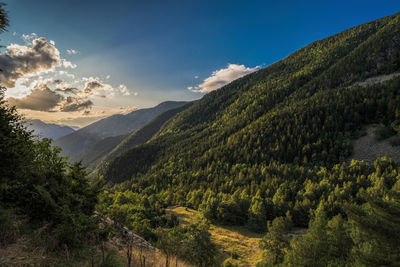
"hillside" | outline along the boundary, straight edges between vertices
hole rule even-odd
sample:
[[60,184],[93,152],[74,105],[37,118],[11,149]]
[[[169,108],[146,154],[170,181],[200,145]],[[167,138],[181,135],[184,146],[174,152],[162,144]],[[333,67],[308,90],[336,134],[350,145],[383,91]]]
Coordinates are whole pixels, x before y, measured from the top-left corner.
[[[328,166],[341,162],[350,154],[352,149],[350,140],[353,132],[367,122],[381,121],[388,124],[398,119],[396,111],[398,107],[398,77],[382,83],[365,86],[355,84],[375,76],[398,72],[400,65],[400,47],[399,14],[355,27],[341,33],[313,43],[299,50],[273,65],[237,80],[219,90],[210,93],[174,118],[151,142],[127,151],[123,156],[115,158],[103,171],[106,178],[111,181],[125,180],[141,172],[145,175],[137,181],[151,182],[158,185],[158,190],[162,190],[173,181],[187,189],[197,189],[206,180],[212,182],[215,189],[225,183],[225,175],[229,176],[238,171],[236,165],[244,166],[248,169],[260,170],[258,165],[270,162]],[[251,177],[245,174],[241,184]]]
[[106,137],[123,135],[127,135],[133,131],[138,129],[155,117],[167,110],[175,108],[183,105],[187,102],[182,102],[166,101],[152,108],[140,109],[125,115],[120,114],[111,116],[91,124],[73,133],[60,138],[55,141],[55,145],[62,148],[62,154],[65,156],[72,157],[72,159],[76,159],[78,155],[82,153],[97,142]]
[[54,124],[50,124],[42,122],[41,120],[36,119],[34,120],[26,120],[25,123],[24,123],[29,131],[33,131],[33,134],[39,137],[40,138],[49,138],[54,140],[61,137],[72,133],[76,130],[71,127]]
[[[163,207],[179,205],[196,210],[207,223],[224,227],[242,227],[254,233],[265,234],[258,244],[264,252],[259,266],[376,266],[399,264],[399,239],[400,164],[389,157],[377,158],[383,154],[375,154],[368,162],[349,160],[353,152],[360,159],[357,145],[363,127],[379,123],[382,136],[389,137],[394,146],[400,139],[400,53],[400,13],[381,19],[358,26],[306,46],[274,64],[237,80],[207,95],[174,117],[146,143],[133,147],[102,165],[98,175],[116,186],[105,197],[104,212],[114,216],[129,211],[128,222],[131,227],[149,238],[155,231],[153,225],[161,220],[146,215],[142,207]],[[286,234],[295,227],[306,230],[292,238]],[[169,245],[174,247],[174,233],[179,237],[179,231],[172,227]],[[210,238],[221,248],[221,242],[215,236]],[[233,252],[227,261],[238,262]],[[214,230],[212,226],[206,230],[212,235]]]

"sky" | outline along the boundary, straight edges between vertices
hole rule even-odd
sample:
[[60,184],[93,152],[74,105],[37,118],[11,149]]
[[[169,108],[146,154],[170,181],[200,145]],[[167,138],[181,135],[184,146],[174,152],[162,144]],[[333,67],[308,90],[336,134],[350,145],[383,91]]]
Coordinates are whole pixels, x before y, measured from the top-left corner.
[[400,1],[357,1],[266,1],[205,0],[201,1],[180,0],[162,1],[148,0],[144,1],[62,0],[2,0],[7,4],[5,8],[9,14],[10,26],[7,32],[0,35],[0,68],[6,70],[0,73],[0,83],[7,88],[6,96],[10,105],[15,105],[24,116],[58,124],[84,126],[103,117],[118,113],[126,113],[139,108],[151,107],[168,100],[194,100],[242,76],[269,65],[312,42],[366,22],[390,15],[400,11]]

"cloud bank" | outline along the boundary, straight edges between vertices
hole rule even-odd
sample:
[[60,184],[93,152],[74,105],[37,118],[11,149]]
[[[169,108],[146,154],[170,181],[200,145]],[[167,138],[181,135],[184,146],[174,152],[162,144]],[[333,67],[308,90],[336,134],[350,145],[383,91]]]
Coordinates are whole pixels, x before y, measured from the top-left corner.
[[251,68],[244,65],[233,64],[229,64],[226,68],[214,71],[210,77],[204,79],[202,83],[195,86],[191,86],[187,87],[190,91],[204,93],[210,92],[216,90],[229,83],[237,79],[253,72],[259,69],[258,66]]

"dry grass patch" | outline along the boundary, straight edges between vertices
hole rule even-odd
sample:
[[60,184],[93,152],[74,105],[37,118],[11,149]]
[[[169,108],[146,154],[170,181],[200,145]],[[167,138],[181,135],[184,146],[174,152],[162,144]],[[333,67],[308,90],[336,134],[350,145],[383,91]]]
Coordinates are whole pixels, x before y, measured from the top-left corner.
[[[252,232],[244,227],[236,226],[223,226],[211,224],[209,231],[212,237],[212,241],[217,245],[222,254],[220,260],[221,262],[228,258],[232,258],[231,262],[237,263],[241,266],[255,266],[262,258],[263,251],[258,246],[259,242],[263,235]],[[200,217],[199,213],[195,210],[183,207],[172,207],[167,209],[167,213],[172,213],[178,216],[181,225],[184,226],[196,222]]]

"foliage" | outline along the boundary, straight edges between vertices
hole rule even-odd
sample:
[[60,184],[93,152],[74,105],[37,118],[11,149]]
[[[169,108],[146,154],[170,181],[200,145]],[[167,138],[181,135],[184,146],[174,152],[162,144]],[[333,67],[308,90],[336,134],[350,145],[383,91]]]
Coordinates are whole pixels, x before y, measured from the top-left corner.
[[[79,163],[67,164],[64,158],[59,156],[60,149],[51,147],[51,141],[46,139],[42,141],[35,141],[30,133],[26,131],[14,108],[7,107],[4,102],[4,89],[0,91],[0,156],[1,160],[0,165],[0,205],[7,210],[13,209],[17,215],[27,215],[33,227],[39,227],[46,226],[47,231],[44,237],[50,251],[62,248],[66,245],[70,247],[80,246],[84,243],[83,235],[97,228],[97,223],[92,217],[101,184],[90,184],[86,177],[85,171]],[[6,221],[2,226],[8,225]]]
[[277,264],[282,262],[284,256],[289,246],[289,239],[286,234],[289,229],[287,229],[287,224],[284,217],[276,217],[272,222],[268,222],[268,232],[260,242],[260,248],[266,250],[264,257],[263,262],[258,265],[263,266],[273,266]]
[[4,32],[9,25],[9,22],[7,13],[4,8],[4,7],[6,4],[2,2],[0,2],[0,33]]

